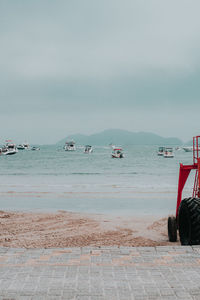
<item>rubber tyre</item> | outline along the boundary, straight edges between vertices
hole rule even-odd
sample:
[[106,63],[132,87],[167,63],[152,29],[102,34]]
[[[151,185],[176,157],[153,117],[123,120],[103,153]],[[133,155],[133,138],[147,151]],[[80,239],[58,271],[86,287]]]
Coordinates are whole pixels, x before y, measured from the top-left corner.
[[169,216],[168,219],[168,237],[170,242],[176,242],[177,240],[177,226],[176,217],[172,216]]
[[200,199],[198,198],[187,198],[182,200],[179,208],[178,219],[179,234],[180,238],[181,245],[199,245],[200,243]]

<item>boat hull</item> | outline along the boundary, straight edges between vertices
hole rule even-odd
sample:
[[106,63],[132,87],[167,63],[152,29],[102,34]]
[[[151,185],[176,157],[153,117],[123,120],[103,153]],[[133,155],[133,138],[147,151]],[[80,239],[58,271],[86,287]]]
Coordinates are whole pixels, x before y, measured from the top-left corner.
[[13,155],[17,153],[17,151],[7,151],[2,154],[6,155]]
[[77,149],[75,148],[65,148],[65,151],[75,151]]
[[120,156],[114,155],[112,153],[112,158],[124,158],[124,155],[123,154],[119,155]]
[[173,155],[163,155],[164,158],[173,158],[175,156]]
[[186,152],[192,152],[193,150],[193,148],[191,147],[183,147],[183,150]]

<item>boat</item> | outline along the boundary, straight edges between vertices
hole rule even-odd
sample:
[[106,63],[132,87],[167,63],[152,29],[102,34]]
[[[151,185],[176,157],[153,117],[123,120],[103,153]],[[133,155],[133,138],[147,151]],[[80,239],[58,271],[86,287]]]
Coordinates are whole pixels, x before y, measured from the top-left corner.
[[30,145],[26,142],[22,144],[19,144],[17,147],[18,150],[29,150],[30,149]]
[[64,147],[65,151],[75,151],[76,150],[75,143],[74,141],[68,141],[70,142],[66,142]]
[[17,147],[18,150],[24,150],[25,148],[23,144],[19,144]]
[[192,152],[193,151],[193,147],[191,146],[185,146],[187,147],[182,147],[185,152]]
[[114,158],[123,158],[124,156],[123,152],[121,151],[123,151],[122,148],[114,148],[111,155],[113,159]]
[[163,155],[164,158],[173,158],[174,156],[173,152],[173,148],[166,147]]
[[89,153],[93,152],[93,150],[92,146],[88,145],[86,145],[84,151],[84,153]]
[[39,151],[41,149],[38,147],[33,146],[31,149],[33,151]]
[[165,147],[159,147],[157,155],[159,156],[163,156],[164,155]]
[[15,144],[10,140],[6,140],[6,144],[7,145],[3,146],[2,150],[2,154],[7,155],[13,155],[17,153],[18,151],[18,149],[17,149]]

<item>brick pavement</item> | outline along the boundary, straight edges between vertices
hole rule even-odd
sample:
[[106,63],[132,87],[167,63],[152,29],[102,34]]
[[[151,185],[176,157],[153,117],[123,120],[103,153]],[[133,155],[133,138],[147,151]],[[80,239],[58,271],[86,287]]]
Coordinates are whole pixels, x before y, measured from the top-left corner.
[[39,249],[24,249],[0,248],[0,299],[10,300],[13,299],[59,299],[104,300],[102,299],[115,300],[148,300],[160,299],[164,300],[177,299],[181,300],[200,299],[200,246],[189,247],[177,246],[165,246],[161,247],[105,247],[97,248],[93,247],[75,248]]

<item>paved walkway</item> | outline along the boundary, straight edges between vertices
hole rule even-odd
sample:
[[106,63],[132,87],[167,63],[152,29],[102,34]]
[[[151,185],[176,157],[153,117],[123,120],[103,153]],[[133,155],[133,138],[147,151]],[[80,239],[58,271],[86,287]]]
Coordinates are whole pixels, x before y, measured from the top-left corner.
[[200,299],[200,246],[190,247],[173,246],[169,247],[140,247],[136,248],[126,247],[109,247],[95,248],[91,247],[83,248],[35,249],[20,249],[0,248],[0,299],[37,299],[78,299],[101,300],[106,299],[110,300],[129,299],[135,300],[160,299],[165,300]]

